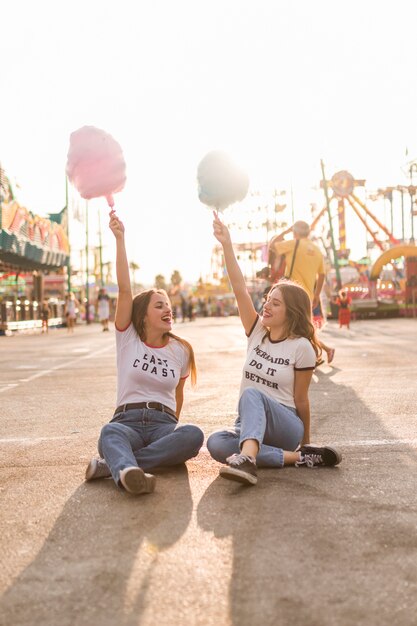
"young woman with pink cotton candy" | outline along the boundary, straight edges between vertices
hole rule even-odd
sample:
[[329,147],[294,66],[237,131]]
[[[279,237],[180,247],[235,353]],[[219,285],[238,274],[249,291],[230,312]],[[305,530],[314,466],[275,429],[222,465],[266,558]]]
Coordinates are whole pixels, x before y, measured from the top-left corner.
[[[192,345],[172,333],[172,308],[167,294],[162,290],[151,289],[133,297],[124,238],[125,227],[114,211],[110,210],[110,227],[116,241],[116,271],[119,290],[115,320],[117,359],[117,407],[110,422],[102,428],[98,444],[100,458],[91,459],[86,471],[86,480],[113,477],[117,486],[134,495],[154,492],[156,477],[149,472],[157,468],[164,468],[183,463],[197,455],[203,443],[204,435],[200,428],[192,424],[178,425],[182,405],[185,382],[190,374],[193,385],[196,380],[196,368]],[[68,173],[83,197],[105,196],[110,206],[114,206],[112,194],[122,189],[125,181],[123,159],[120,148],[108,135],[90,131],[91,127],[86,127],[71,136]]]

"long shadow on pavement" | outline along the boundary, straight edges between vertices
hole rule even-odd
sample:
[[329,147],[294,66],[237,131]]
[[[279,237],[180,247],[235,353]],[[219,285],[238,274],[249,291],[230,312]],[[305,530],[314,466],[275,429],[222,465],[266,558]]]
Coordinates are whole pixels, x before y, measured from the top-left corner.
[[[311,469],[290,467],[279,470],[260,470],[257,487],[246,487],[218,478],[207,489],[198,505],[198,524],[219,538],[232,537],[233,563],[229,592],[232,623],[237,626],[251,626],[256,623],[266,626],[330,625],[335,626],[412,625],[417,614],[416,451],[409,447],[345,447],[341,444],[344,457],[340,467]],[[326,394],[328,412],[315,419],[315,438],[330,444],[332,440],[341,440],[340,429],[356,439],[390,437],[375,414],[361,401],[349,386],[333,383],[330,375],[320,374],[319,394]],[[340,417],[335,420],[335,406]]]
[[[127,626],[140,624],[140,616],[147,607],[147,594],[160,553],[176,543],[186,530],[191,519],[192,505],[188,471],[185,465],[159,473],[158,490],[150,496],[132,497],[116,489],[112,480],[103,480],[88,484],[81,484],[66,503],[42,548],[34,560],[18,577],[2,598],[2,614],[5,624],[66,626],[99,624]],[[28,598],[36,597],[37,601],[28,603]]]

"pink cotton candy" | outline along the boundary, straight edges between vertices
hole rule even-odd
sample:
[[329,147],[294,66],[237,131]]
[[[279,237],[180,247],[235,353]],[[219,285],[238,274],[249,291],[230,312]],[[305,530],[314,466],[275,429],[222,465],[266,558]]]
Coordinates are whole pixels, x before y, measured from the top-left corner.
[[108,133],[92,126],[85,126],[70,134],[70,145],[67,158],[66,172],[69,180],[75,187],[83,198],[90,199],[105,196],[110,207],[114,206],[113,194],[123,190],[126,179],[124,157],[120,146]]

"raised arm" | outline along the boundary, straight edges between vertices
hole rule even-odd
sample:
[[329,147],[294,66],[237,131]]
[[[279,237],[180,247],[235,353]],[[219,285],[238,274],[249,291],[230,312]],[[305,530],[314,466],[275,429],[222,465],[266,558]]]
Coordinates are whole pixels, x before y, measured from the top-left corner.
[[116,215],[114,209],[110,213],[110,221],[109,226],[115,236],[116,242],[116,273],[119,292],[118,296],[115,319],[116,328],[123,330],[127,328],[131,322],[132,310],[132,295],[128,263],[127,258],[124,235],[125,232],[124,225]]
[[222,246],[228,275],[237,301],[240,317],[246,333],[248,335],[256,321],[257,313],[247,289],[245,281],[239,265],[236,258],[228,229],[220,220],[217,212],[213,211],[214,218],[213,225],[213,234]]

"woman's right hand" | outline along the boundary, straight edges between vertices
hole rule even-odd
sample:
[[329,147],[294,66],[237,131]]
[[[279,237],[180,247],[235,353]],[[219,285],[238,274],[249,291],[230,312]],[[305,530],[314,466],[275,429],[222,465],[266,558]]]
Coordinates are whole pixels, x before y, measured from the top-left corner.
[[123,224],[121,221],[117,216],[114,209],[112,209],[109,214],[110,218],[109,226],[114,235],[116,239],[122,239],[124,236],[125,229]]
[[220,219],[217,211],[213,211],[213,217],[214,215],[213,224],[213,233],[216,239],[224,246],[228,244],[231,244],[231,240],[230,233],[226,225],[222,223]]

